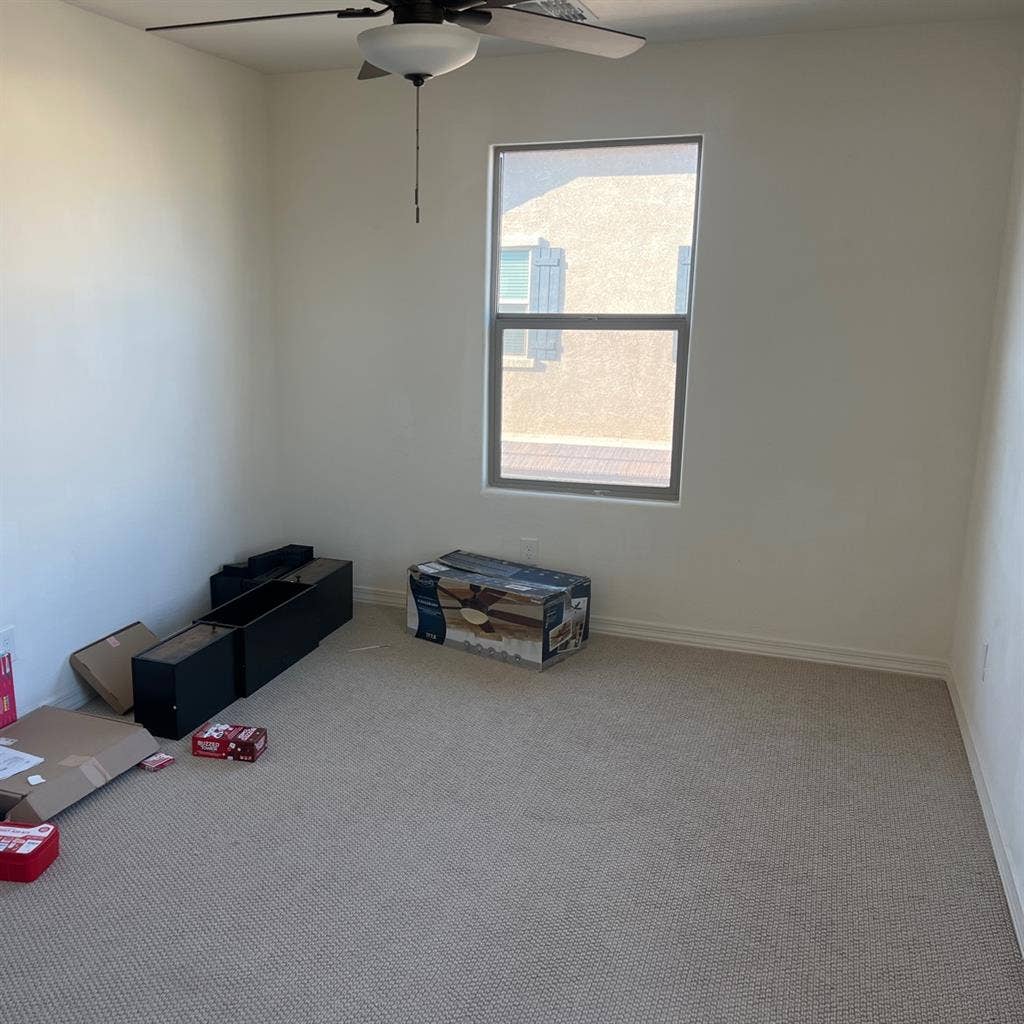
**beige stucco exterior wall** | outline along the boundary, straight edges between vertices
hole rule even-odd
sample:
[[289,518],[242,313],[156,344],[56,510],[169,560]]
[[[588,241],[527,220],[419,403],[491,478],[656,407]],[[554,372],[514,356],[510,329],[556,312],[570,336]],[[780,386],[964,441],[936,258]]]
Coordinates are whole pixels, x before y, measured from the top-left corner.
[[[502,234],[504,244],[526,244],[542,237],[553,247],[564,249],[566,261],[564,313],[675,313],[679,247],[692,243],[696,182],[695,174],[651,175],[579,177],[505,213]],[[503,384],[503,436],[623,439],[645,445],[671,446],[675,369],[674,335],[664,332],[565,331],[562,337],[562,358],[539,369],[519,366],[507,359]]]

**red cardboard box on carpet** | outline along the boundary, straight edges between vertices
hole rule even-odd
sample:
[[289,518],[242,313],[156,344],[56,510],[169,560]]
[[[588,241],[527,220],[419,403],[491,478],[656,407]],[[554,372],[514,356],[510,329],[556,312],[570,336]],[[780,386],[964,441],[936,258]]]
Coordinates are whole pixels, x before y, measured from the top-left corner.
[[59,831],[56,825],[49,823],[38,825],[25,825],[13,823],[0,823],[0,881],[21,882],[25,883],[34,881],[52,864],[59,854]]
[[266,749],[267,741],[267,732],[265,728],[234,724],[214,723],[207,723],[194,733],[192,739],[192,752],[194,756],[252,762],[256,760]]
[[10,653],[0,656],[0,729],[17,721],[12,661]]

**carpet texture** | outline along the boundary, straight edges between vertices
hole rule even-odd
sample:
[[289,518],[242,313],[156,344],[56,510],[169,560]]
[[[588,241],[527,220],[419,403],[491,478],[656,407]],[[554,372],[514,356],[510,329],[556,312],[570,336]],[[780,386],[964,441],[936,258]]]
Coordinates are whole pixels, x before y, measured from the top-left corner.
[[21,1024],[182,1024],[211,1021],[526,1024],[530,1022],[757,1024],[1010,1024],[1024,1021],[1024,976],[987,834],[945,687],[939,681],[600,637],[584,652],[541,676],[406,637],[400,611],[357,606],[357,620],[223,719],[267,725],[271,748],[255,766],[193,759],[185,741],[161,743],[179,762],[156,775],[134,770],[60,816],[63,856],[37,884],[0,886],[5,1006]]

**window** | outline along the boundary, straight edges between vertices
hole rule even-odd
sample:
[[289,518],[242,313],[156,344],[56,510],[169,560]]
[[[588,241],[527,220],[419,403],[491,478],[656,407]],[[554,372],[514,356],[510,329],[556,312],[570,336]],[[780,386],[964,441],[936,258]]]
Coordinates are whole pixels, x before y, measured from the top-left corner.
[[499,147],[494,152],[490,352],[488,480],[493,487],[673,500],[679,496],[683,416],[701,148],[697,138]]

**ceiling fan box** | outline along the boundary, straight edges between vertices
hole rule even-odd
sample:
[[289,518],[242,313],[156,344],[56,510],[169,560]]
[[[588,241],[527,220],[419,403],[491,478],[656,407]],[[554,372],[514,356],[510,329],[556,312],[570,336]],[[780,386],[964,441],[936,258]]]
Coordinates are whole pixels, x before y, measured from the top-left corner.
[[416,637],[437,644],[451,646],[505,662],[543,670],[584,648],[589,638],[591,580],[585,575],[551,570],[460,550],[408,567],[407,627]]

